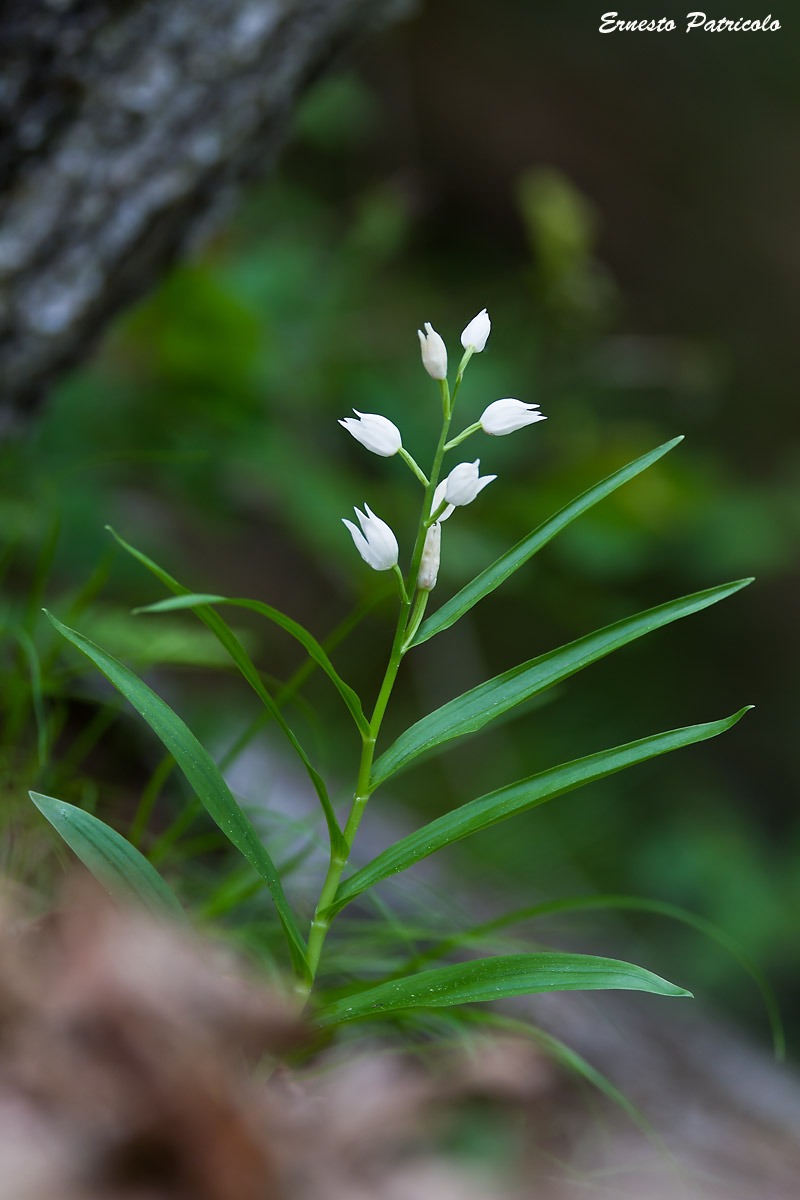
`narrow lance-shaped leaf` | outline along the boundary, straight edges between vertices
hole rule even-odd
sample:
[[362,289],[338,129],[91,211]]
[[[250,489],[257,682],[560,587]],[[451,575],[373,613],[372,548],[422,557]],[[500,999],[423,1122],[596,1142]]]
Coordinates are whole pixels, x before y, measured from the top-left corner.
[[385,982],[328,1004],[318,1014],[317,1020],[324,1026],[411,1008],[446,1007],[461,1004],[492,1001],[506,997],[555,991],[632,990],[673,997],[691,997],[691,993],[638,966],[623,961],[579,954],[539,953],[501,956],[475,960],[425,971],[401,980]]
[[168,915],[182,919],[184,915],[180,903],[159,874],[143,855],[122,836],[98,818],[68,803],[31,791],[29,795],[34,804],[104,888],[119,899],[140,904],[157,916]]
[[245,598],[230,598],[214,594],[201,594],[188,592],[133,610],[137,613],[149,613],[191,609],[197,612],[201,608],[221,604],[225,604],[251,610],[261,615],[291,634],[306,650],[309,656],[327,675],[341,695],[359,730],[365,736],[370,737],[370,728],[357,693],[341,679],[323,648],[311,634],[300,624],[264,602]]
[[779,1008],[774,993],[762,971],[730,934],[712,922],[679,906],[658,900],[622,895],[595,894],[588,896],[568,897],[524,906],[443,938],[409,960],[398,974],[407,974],[474,943],[487,943],[492,935],[512,925],[558,914],[598,910],[626,910],[660,915],[682,923],[711,939],[732,955],[750,976],[761,994],[772,1030],[774,1050],[777,1060],[785,1057],[785,1036]]
[[726,719],[682,728],[662,733],[560,765],[476,799],[440,817],[392,845],[343,883],[331,908],[335,913],[368,888],[392,875],[396,874],[444,847],[574,789],[654,757],[716,736],[729,729],[748,711],[747,707]]
[[738,591],[753,580],[743,579],[685,596],[619,621],[524,663],[484,683],[454,699],[411,726],[379,757],[374,766],[370,785],[374,788],[423,752],[431,750],[454,738],[474,732],[512,708],[551,687],[624,645],[671,622],[706,608]]
[[46,613],[54,627],[93,663],[142,716],[173,757],[200,801],[225,835],[263,877],[273,898],[296,968],[306,971],[305,945],[273,862],[252,824],[237,803],[227,784],[208,753],[185,724],[159,696],[126,667],[82,635],[60,623],[52,614]]
[[287,632],[302,645],[310,657],[325,673],[339,692],[360,731],[366,736],[370,736],[370,728],[357,693],[339,676],[323,646],[298,622],[266,603],[247,599],[232,599],[217,595],[192,593],[167,572],[146,555],[128,543],[109,526],[109,531],[121,547],[134,557],[177,596],[136,610],[140,612],[169,611],[188,607],[197,612],[205,621],[205,614],[198,611],[209,605],[223,603],[245,607],[257,612]]
[[[237,636],[221,616],[205,603],[193,606],[196,614],[211,631],[228,653],[234,663],[261,700],[265,707],[289,741],[305,768],[320,801],[329,831],[330,840],[335,853],[344,853],[344,840],[322,777],[313,765],[300,742],[280,712],[280,708],[263,683],[259,672],[250,659]],[[184,595],[189,595],[181,584],[146,556],[125,542],[111,530],[119,543],[168,587]]]
[[569,503],[523,539],[482,572],[424,621],[410,645],[418,645],[448,628],[484,597],[500,585],[564,528],[590,508],[625,483],[649,467],[683,440],[680,435],[645,454],[601,481]]
[[626,910],[660,915],[682,923],[717,943],[737,961],[751,978],[761,995],[771,1027],[775,1057],[780,1060],[785,1056],[785,1035],[778,1002],[763,972],[744,950],[736,939],[716,924],[690,911],[671,903],[647,898],[619,895],[601,895],[564,898],[529,906],[485,923],[482,929],[487,932],[521,921],[565,913],[598,910]]

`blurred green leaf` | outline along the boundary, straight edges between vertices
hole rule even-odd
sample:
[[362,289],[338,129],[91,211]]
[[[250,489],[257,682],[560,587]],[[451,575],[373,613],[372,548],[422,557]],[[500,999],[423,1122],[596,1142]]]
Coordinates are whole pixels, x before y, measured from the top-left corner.
[[178,900],[159,874],[146,858],[118,833],[96,817],[74,806],[54,798],[30,791],[30,798],[43,815],[106,890],[120,899],[141,904],[157,916],[166,915],[183,918],[183,911]]
[[224,834],[265,879],[276,907],[295,965],[305,970],[305,946],[273,862],[250,821],[239,806],[211,757],[184,723],[163,700],[126,667],[79,633],[63,625],[52,614],[46,613],[54,627],[98,668],[142,716],[173,757],[199,799]]
[[[240,641],[222,617],[206,604],[201,602],[192,606],[195,613],[217,638],[241,673],[259,697],[271,716],[287,738],[303,764],[315,789],[327,823],[332,845],[338,854],[344,851],[344,841],[322,777],[313,765],[298,739],[281,714],[279,706],[264,685],[257,669],[250,659]],[[117,542],[171,590],[182,596],[189,595],[188,590],[146,555],[132,546],[110,529]],[[322,648],[318,646],[319,654],[327,658]]]
[[218,604],[229,604],[256,612],[279,626],[301,643],[313,661],[317,663],[329,678],[343,699],[359,730],[366,737],[370,736],[370,727],[357,694],[338,674],[320,643],[300,624],[266,603],[250,599],[232,598],[211,594],[187,593],[135,609],[135,613],[167,612],[189,608],[195,611],[201,608]]

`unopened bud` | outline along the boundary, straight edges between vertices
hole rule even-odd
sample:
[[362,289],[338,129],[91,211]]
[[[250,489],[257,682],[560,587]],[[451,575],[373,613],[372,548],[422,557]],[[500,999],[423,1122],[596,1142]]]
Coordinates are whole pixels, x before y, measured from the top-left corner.
[[436,586],[440,561],[441,525],[437,522],[429,527],[426,535],[417,582],[419,589],[426,591],[430,591]]
[[472,350],[477,353],[483,352],[491,330],[491,321],[485,308],[472,319],[464,329],[461,335],[461,343],[465,350]]
[[447,376],[447,352],[445,344],[442,338],[433,328],[430,322],[424,322],[425,333],[418,329],[423,366],[432,378],[438,380],[445,380]]

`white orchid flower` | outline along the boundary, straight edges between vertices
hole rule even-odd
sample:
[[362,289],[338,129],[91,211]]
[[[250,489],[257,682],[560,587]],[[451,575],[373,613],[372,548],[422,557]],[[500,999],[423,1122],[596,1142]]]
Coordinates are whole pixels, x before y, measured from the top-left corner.
[[[431,512],[439,523],[450,517],[456,507],[471,503],[483,488],[495,479],[496,475],[479,476],[479,459],[471,463],[459,463],[436,488],[433,496]],[[438,510],[446,500],[448,506],[436,517]]]
[[389,457],[398,453],[402,445],[401,433],[395,424],[388,419],[378,414],[365,414],[352,409],[358,419],[350,418],[340,419],[339,423],[358,441],[370,451],[382,457]]
[[418,329],[423,365],[430,376],[437,380],[445,380],[447,376],[447,369],[448,361],[446,345],[441,337],[433,328],[430,322],[424,322],[425,333]]
[[512,398],[503,398],[492,403],[484,410],[479,423],[484,432],[491,435],[502,436],[512,433],[526,426],[546,419],[545,415],[538,411],[539,404],[528,404]]
[[341,519],[351,534],[356,548],[364,561],[376,571],[392,570],[398,563],[399,549],[397,540],[389,525],[375,515],[365,503],[366,515],[356,508],[354,510],[358,519],[361,529],[347,519]]
[[480,460],[478,459],[471,463],[462,463],[453,468],[445,482],[445,498],[449,504],[456,506],[463,506],[472,502],[483,488],[498,477],[494,474],[480,477],[479,472]]

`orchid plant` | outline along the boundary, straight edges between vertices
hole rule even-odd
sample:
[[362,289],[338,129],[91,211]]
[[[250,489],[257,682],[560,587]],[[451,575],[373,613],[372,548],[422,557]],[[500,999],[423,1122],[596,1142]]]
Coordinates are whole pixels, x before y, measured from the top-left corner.
[[[507,397],[491,401],[476,420],[451,437],[451,428],[469,362],[486,348],[492,325],[484,308],[461,333],[462,354],[450,387],[446,343],[429,322],[418,332],[423,368],[439,388],[442,417],[438,440],[425,470],[409,452],[397,426],[381,414],[357,412],[339,422],[366,450],[380,457],[400,456],[422,492],[417,531],[403,570],[399,541],[389,524],[366,504],[353,521],[342,519],[360,556],[373,571],[393,573],[397,592],[397,619],[382,681],[368,714],[361,697],[344,679],[324,646],[295,620],[261,601],[190,592],[151,559],[119,538],[119,543],[174,594],[143,611],[192,609],[213,633],[291,745],[312,782],[328,828],[329,862],[306,933],[285,891],[272,854],[231,791],[219,767],[183,721],[146,683],[97,645],[51,616],[52,624],[103,673],[151,726],[214,821],[267,885],[283,935],[295,993],[320,1027],[329,1028],[378,1014],[465,1005],[514,995],[563,990],[626,989],[683,997],[691,993],[634,964],[592,955],[538,951],[473,958],[419,970],[419,961],[380,980],[343,982],[326,970],[325,945],[332,924],[343,910],[377,885],[449,845],[593,781],[729,730],[747,709],[720,720],[670,730],[561,764],[463,803],[387,847],[370,861],[347,873],[366,808],[377,790],[423,755],[475,732],[627,643],[731,595],[751,581],[738,580],[675,599],[585,635],[488,680],[421,717],[377,755],[384,719],[404,657],[446,630],[505,581],[572,521],[657,461],[681,441],[679,436],[625,465],[566,505],[426,616],[448,537],[442,528],[457,510],[470,506],[498,476],[480,473],[480,458],[455,464],[445,475],[445,458],[473,435],[507,436],[547,419],[538,405]],[[286,719],[283,707],[292,687],[274,693],[220,612],[225,605],[253,610],[300,642],[308,657],[303,679],[314,669],[323,671],[345,705],[361,743],[349,810],[342,820],[330,799],[328,786]],[[51,797],[30,793],[36,805],[106,888],[163,914],[184,918],[181,902],[150,861],[126,839],[95,816]],[[445,958],[449,945],[438,946],[434,943],[423,959]]]

